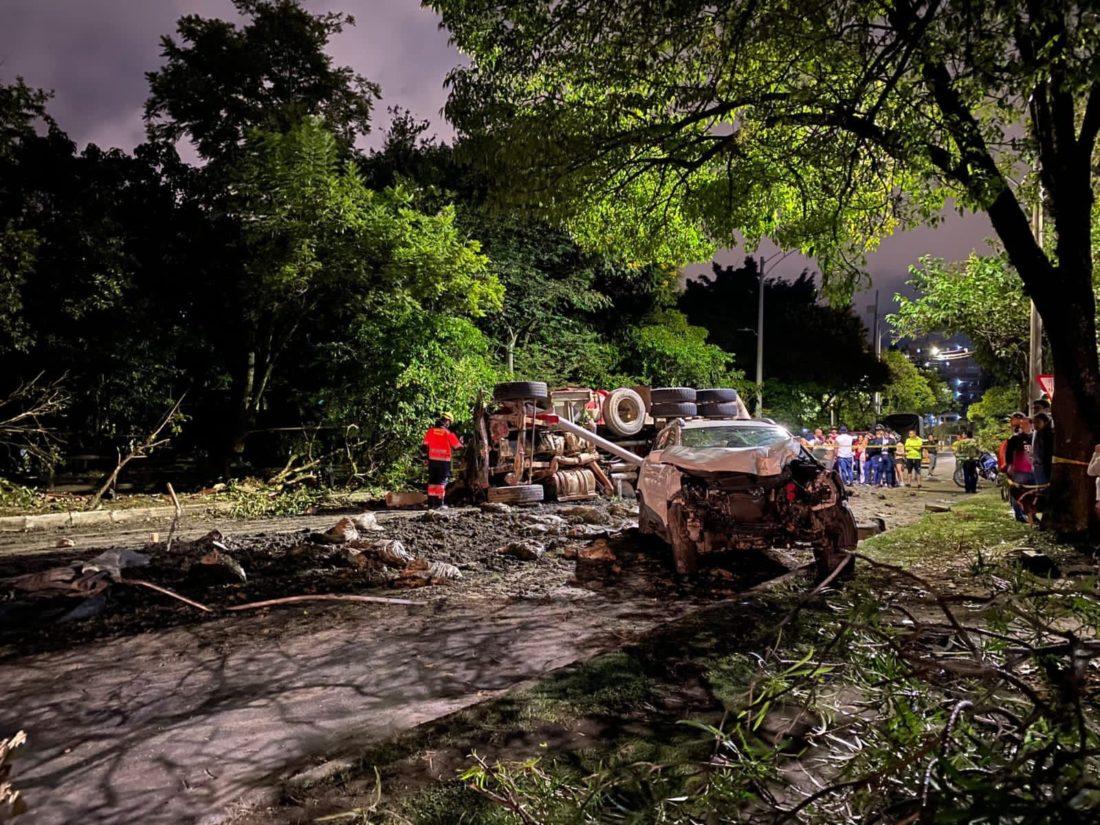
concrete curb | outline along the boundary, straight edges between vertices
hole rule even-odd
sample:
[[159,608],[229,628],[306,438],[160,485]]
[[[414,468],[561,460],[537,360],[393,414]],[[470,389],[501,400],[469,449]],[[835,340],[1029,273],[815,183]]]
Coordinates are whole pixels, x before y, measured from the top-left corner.
[[[170,521],[175,514],[175,508],[171,506],[89,511],[79,511],[0,517],[0,533],[23,532],[42,530],[89,527],[138,521]],[[186,505],[181,508],[183,516],[230,512],[230,503],[211,502],[210,504]]]

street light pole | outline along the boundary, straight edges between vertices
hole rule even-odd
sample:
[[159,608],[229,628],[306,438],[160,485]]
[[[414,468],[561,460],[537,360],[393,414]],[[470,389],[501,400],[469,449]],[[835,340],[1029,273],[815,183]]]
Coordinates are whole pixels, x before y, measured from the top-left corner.
[[756,371],[756,413],[759,418],[763,413],[763,397],[762,393],[763,375],[764,320],[764,307],[765,275],[763,266],[761,266],[759,276],[758,300],[757,335]]
[[[875,289],[874,315],[872,324],[873,334],[874,352],[876,361],[881,361],[881,335],[879,327],[879,290]],[[880,390],[874,393],[874,409],[876,418],[881,415],[882,397]]]

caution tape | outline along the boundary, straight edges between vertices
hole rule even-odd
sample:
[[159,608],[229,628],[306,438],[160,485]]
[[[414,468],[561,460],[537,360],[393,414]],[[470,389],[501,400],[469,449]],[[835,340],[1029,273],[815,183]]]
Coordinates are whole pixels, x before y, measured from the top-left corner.
[[1057,456],[1053,456],[1053,462],[1056,463],[1068,464],[1072,465],[1088,467],[1091,462],[1073,459]]

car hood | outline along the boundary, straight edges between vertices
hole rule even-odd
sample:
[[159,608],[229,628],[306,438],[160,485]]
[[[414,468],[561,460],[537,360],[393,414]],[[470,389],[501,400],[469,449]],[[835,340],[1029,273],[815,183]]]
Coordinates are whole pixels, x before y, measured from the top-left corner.
[[790,461],[800,455],[800,443],[794,438],[762,447],[728,448],[724,447],[698,448],[675,446],[662,450],[658,459],[660,463],[672,465],[688,473],[742,473],[763,476],[779,475]]

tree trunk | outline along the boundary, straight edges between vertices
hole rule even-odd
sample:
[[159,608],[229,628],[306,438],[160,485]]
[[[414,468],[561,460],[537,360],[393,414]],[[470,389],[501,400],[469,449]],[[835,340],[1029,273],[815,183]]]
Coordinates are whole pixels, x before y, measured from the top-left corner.
[[1048,510],[1043,523],[1065,538],[1083,538],[1093,517],[1094,484],[1086,474],[1086,466],[1096,444],[1100,442],[1100,368],[1097,357],[1094,303],[1090,286],[1078,300],[1065,299],[1045,308],[1043,317],[1051,352],[1055,382],[1053,405],[1055,453]]

